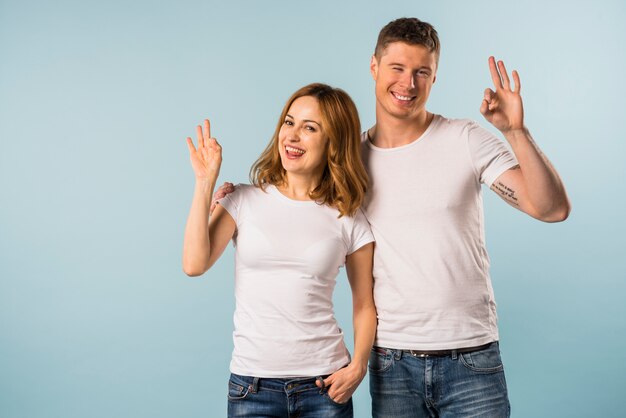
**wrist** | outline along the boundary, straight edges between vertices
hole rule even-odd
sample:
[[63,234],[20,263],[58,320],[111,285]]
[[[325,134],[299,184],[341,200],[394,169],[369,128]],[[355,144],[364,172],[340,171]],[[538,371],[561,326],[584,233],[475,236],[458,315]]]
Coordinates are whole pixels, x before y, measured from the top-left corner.
[[510,129],[506,131],[502,131],[502,133],[507,140],[511,143],[517,142],[521,140],[528,140],[530,137],[530,133],[528,129],[524,126],[520,128]]
[[216,183],[219,175],[219,172],[215,173],[210,173],[205,176],[199,177],[201,176],[196,176],[195,178],[196,184],[207,184]]
[[206,177],[201,178],[197,177],[195,184],[195,189],[196,193],[200,193],[208,196],[209,198],[212,197],[213,191],[215,187],[217,179],[216,178]]
[[348,368],[349,368],[356,373],[362,378],[366,375],[367,371],[367,367],[368,363],[367,360],[364,361],[356,359],[353,359],[349,365],[348,364]]

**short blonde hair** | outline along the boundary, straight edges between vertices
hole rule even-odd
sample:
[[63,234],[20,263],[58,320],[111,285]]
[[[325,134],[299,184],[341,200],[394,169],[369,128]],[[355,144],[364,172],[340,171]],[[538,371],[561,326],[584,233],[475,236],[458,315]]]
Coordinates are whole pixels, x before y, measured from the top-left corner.
[[254,185],[263,189],[269,184],[278,186],[286,183],[286,173],[281,162],[278,137],[282,125],[291,106],[296,99],[307,96],[316,98],[320,107],[322,131],[328,138],[326,167],[324,169],[320,183],[310,194],[311,199],[335,208],[340,212],[340,216],[353,216],[364,200],[368,182],[368,177],[361,159],[360,150],[360,123],[356,106],[348,94],[340,89],[319,83],[313,83],[299,89],[289,98],[282,111],[271,141],[250,170],[250,180]]
[[384,27],[380,31],[375,49],[375,55],[377,60],[379,60],[390,43],[401,42],[411,45],[421,45],[427,48],[430,52],[435,54],[437,64],[438,64],[441,47],[437,31],[432,25],[416,18],[400,18],[390,22]]

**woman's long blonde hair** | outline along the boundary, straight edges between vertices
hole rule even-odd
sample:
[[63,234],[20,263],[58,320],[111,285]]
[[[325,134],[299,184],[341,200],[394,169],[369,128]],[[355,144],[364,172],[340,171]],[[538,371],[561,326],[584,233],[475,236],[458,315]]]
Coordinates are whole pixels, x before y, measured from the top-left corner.
[[353,216],[362,203],[367,189],[368,177],[362,162],[360,152],[360,123],[356,106],[347,93],[340,89],[319,83],[313,83],[301,88],[290,97],[283,109],[271,141],[250,170],[250,179],[252,184],[263,189],[268,185],[280,186],[286,183],[286,173],[281,162],[278,137],[280,129],[293,102],[300,97],[309,96],[316,98],[320,106],[322,130],[328,139],[327,162],[320,183],[310,194],[311,199],[335,208],[340,212],[340,216]]

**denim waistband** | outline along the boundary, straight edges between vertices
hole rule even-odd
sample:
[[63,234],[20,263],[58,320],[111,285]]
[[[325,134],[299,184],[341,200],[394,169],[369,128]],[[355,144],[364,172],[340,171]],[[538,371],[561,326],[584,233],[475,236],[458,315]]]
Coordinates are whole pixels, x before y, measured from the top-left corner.
[[250,376],[244,376],[233,373],[231,373],[231,380],[235,383],[249,388],[252,393],[255,393],[260,390],[264,390],[295,393],[313,389],[320,389],[316,384],[317,379],[322,379],[322,390],[323,388],[323,380],[330,375],[327,375],[312,377],[278,378],[262,378]]
[[483,345],[471,347],[465,347],[456,349],[438,350],[419,350],[397,349],[375,346],[372,349],[382,354],[392,354],[394,358],[399,359],[405,354],[415,357],[425,358],[426,357],[448,357],[457,358],[458,354],[469,353],[488,349],[494,345],[498,346],[498,341],[494,341]]

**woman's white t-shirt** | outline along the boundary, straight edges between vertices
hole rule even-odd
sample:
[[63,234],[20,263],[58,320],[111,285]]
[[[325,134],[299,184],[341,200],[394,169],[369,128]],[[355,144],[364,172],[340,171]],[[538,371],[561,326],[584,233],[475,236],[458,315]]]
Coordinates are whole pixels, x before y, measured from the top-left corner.
[[352,217],[344,216],[340,218],[337,210],[313,201],[297,201],[287,198],[273,186],[267,186],[265,191],[250,185],[238,185],[235,191],[219,201],[236,222],[236,232],[233,241],[235,248],[235,279],[234,348],[230,369],[232,373],[260,377],[280,377],[313,376],[329,374],[349,363],[350,359],[343,335],[334,317],[332,296],[339,270],[345,263],[346,256],[374,240],[367,221],[360,210]]

